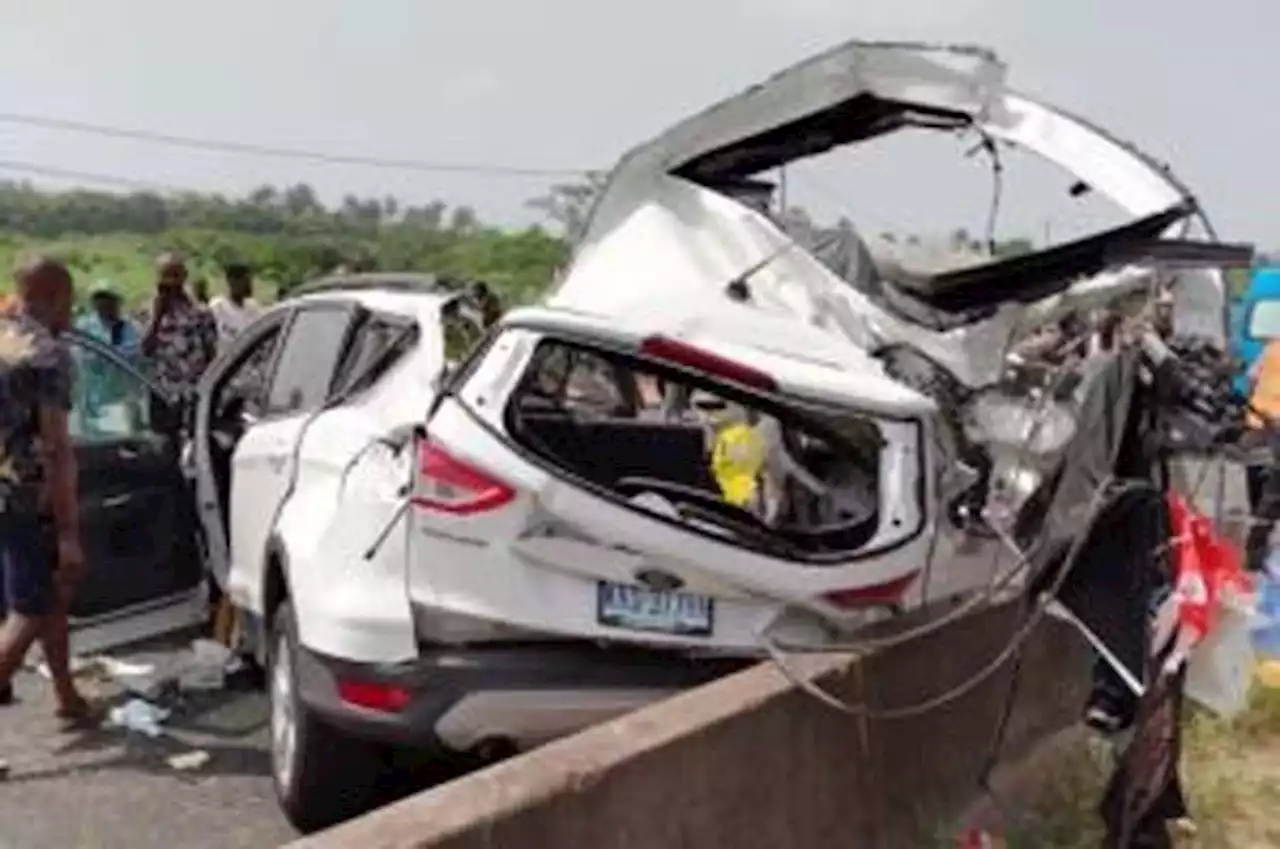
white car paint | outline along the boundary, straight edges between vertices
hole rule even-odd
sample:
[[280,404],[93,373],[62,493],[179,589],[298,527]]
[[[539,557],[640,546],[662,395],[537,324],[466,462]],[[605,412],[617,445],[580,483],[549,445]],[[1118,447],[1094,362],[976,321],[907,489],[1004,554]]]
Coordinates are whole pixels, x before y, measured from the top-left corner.
[[[1064,309],[1146,283],[1146,269],[1136,268],[1094,277],[1038,304],[1003,308],[992,317],[950,332],[930,332],[882,309],[848,286],[762,214],[722,194],[671,173],[720,145],[795,120],[861,93],[965,113],[990,135],[1021,145],[1067,169],[1137,216],[1183,200],[1183,187],[1145,157],[1079,120],[1006,89],[1002,64],[984,52],[852,43],[804,63],[676,127],[624,157],[596,205],[580,249],[547,306],[515,317],[595,336],[660,332],[766,370],[789,392],[820,397],[872,414],[907,420],[881,461],[885,515],[925,532],[887,554],[858,562],[857,581],[870,584],[907,575],[925,561],[935,517],[908,497],[919,486],[932,486],[931,460],[908,449],[917,431],[927,440],[934,402],[889,379],[867,350],[885,342],[908,341],[950,365],[972,386],[994,379],[1011,338]],[[501,337],[456,398],[447,399],[430,423],[430,432],[460,459],[496,474],[517,492],[505,509],[474,517],[415,515],[393,531],[373,564],[352,557],[390,520],[400,482],[392,472],[357,503],[338,486],[344,470],[379,434],[422,420],[439,354],[415,355],[392,378],[407,384],[378,390],[365,410],[353,403],[311,421],[299,449],[299,482],[273,527],[289,551],[292,590],[323,615],[299,618],[303,645],[341,657],[398,661],[414,654],[411,606],[551,634],[675,644],[682,638],[618,633],[597,625],[590,600],[596,578],[633,575],[638,560],[615,549],[639,550],[642,562],[670,566],[697,589],[721,598],[716,634],[705,646],[745,651],[756,647],[758,623],[791,606],[812,607],[821,594],[850,586],[854,571],[800,569],[676,528],[585,492],[517,454],[504,434],[501,409],[532,351],[534,338],[513,330]],[[236,599],[253,611],[262,609],[260,571],[252,538],[233,556],[231,584]],[[594,541],[529,538],[529,528],[549,518],[586,532]],[[767,259],[751,280],[753,304],[732,303],[721,290],[726,281]],[[262,487],[244,510],[247,526],[273,514],[279,490]],[[372,291],[359,295],[368,305],[423,314],[400,295]],[[255,456],[247,447],[236,459],[251,468]],[[870,549],[892,541],[882,527]]]
[[[950,365],[971,385],[989,383],[1002,364],[1001,355],[1013,335],[1074,306],[1075,295],[1095,297],[1142,285],[1148,277],[1142,269],[1113,272],[1082,282],[1062,295],[1028,308],[1011,305],[990,319],[949,332],[929,333],[882,310],[822,265],[756,210],[673,173],[720,145],[784,125],[863,93],[966,114],[988,135],[1021,146],[1059,166],[1138,218],[1167,208],[1186,198],[1186,189],[1155,161],[1073,116],[1004,87],[1004,65],[982,50],[850,42],[787,70],[687,120],[624,156],[598,200],[574,259],[548,303],[554,306],[612,316],[664,309],[671,323],[721,311],[726,303],[723,286],[753,264],[779,253],[751,279],[753,295],[763,310],[783,312],[848,339],[862,350],[890,341],[908,341]],[[1181,271],[1175,288],[1178,326],[1221,340],[1225,290],[1219,271]]]
[[[260,617],[266,617],[267,539],[276,537],[287,559],[289,588],[298,611],[299,641],[306,647],[329,656],[361,662],[398,662],[417,656],[412,617],[405,591],[404,526],[399,525],[370,561],[363,556],[402,504],[401,487],[407,482],[407,454],[397,459],[377,439],[407,426],[424,423],[432,395],[431,383],[445,359],[438,314],[446,299],[436,295],[361,291],[301,297],[274,308],[278,310],[338,299],[415,320],[419,328],[418,345],[370,391],[316,417],[305,415],[252,426],[237,446],[233,459],[231,554],[225,586],[239,608]],[[297,455],[297,479],[290,487],[288,469],[272,470],[260,455],[284,450]],[[206,479],[202,490],[212,492],[213,484]]]
[[[1149,160],[1076,119],[1005,89],[1003,65],[981,52],[955,53],[974,65],[959,72],[934,61],[948,51],[855,43],[833,50],[684,123],[623,159],[600,198],[573,264],[545,307],[515,311],[466,377],[427,421],[444,352],[439,326],[440,297],[374,291],[329,294],[417,320],[420,344],[368,393],[321,414],[255,427],[234,454],[235,469],[248,476],[234,485],[230,559],[221,565],[230,595],[243,610],[266,618],[267,540],[276,540],[284,551],[302,646],[326,656],[362,663],[400,663],[418,656],[418,620],[452,643],[489,642],[504,628],[531,640],[560,637],[745,655],[761,651],[761,630],[785,627],[812,641],[836,639],[825,625],[857,625],[876,614],[837,608],[823,599],[828,593],[895,582],[956,551],[955,539],[936,539],[938,457],[932,449],[936,403],[890,378],[869,350],[885,342],[906,341],[948,363],[971,386],[990,382],[1003,365],[1007,344],[1031,325],[1070,308],[1145,284],[1149,269],[1133,267],[1083,280],[1060,295],[1029,306],[1007,306],[986,319],[953,331],[930,332],[880,308],[836,276],[761,213],[671,172],[721,144],[786,123],[863,92],[970,114],[984,131],[1054,160],[1135,215],[1158,211],[1185,198],[1180,185]],[[565,335],[629,345],[655,332],[766,372],[777,380],[781,399],[817,399],[876,418],[883,435],[879,524],[866,550],[825,568],[809,568],[680,526],[580,486],[516,449],[502,414],[540,339]],[[528,691],[497,689],[462,699],[440,723],[447,740],[461,747],[500,734],[518,739],[554,735],[662,694]],[[645,566],[677,575],[689,591],[716,598],[714,633],[700,638],[618,630],[597,622],[597,581],[630,581]],[[425,422],[430,440],[457,461],[511,489],[501,508],[463,515],[413,507],[400,522],[409,483],[423,484],[416,442],[398,452],[378,440]],[[900,599],[906,607],[985,583],[991,576],[966,567],[962,581],[945,569],[915,581]],[[751,280],[752,304],[735,303],[724,294],[725,283],[764,261]],[[289,475],[262,474],[258,458],[291,446]],[[1221,300],[1221,278],[1201,277]]]
[[[516,494],[504,508],[465,517],[415,509],[409,593],[417,603],[549,634],[740,653],[760,651],[759,630],[790,608],[813,609],[828,618],[851,624],[866,620],[866,610],[839,610],[821,600],[825,594],[847,589],[883,585],[918,573],[931,544],[931,522],[917,496],[917,487],[928,489],[927,459],[917,450],[927,437],[925,418],[937,410],[932,400],[872,372],[856,373],[813,362],[824,347],[821,333],[790,322],[779,322],[779,334],[766,334],[768,348],[727,341],[696,323],[681,337],[775,376],[784,390],[799,396],[830,400],[855,410],[904,417],[903,421],[877,420],[887,441],[880,460],[881,500],[880,525],[870,541],[847,561],[812,569],[664,522],[647,513],[589,492],[515,451],[505,420],[505,408],[540,338],[569,334],[634,343],[662,327],[648,325],[644,314],[606,319],[533,307],[508,314],[504,332],[457,395],[445,401],[430,423],[430,433],[452,456],[504,481]],[[716,599],[715,633],[704,638],[621,630],[596,621],[597,580],[631,582],[642,567],[679,575],[688,591]],[[533,532],[550,520],[572,532],[546,537]],[[732,319],[722,319],[712,327],[732,327]],[[848,346],[838,342],[825,347],[843,352]],[[538,331],[519,329],[527,324],[540,326]]]

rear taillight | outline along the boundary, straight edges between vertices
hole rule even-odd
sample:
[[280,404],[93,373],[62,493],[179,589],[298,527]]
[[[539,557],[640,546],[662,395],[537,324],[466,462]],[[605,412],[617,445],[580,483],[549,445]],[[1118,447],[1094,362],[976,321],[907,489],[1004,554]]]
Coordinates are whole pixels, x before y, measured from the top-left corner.
[[640,348],[642,354],[699,371],[711,376],[732,381],[756,389],[772,392],[777,390],[777,383],[771,376],[761,371],[681,341],[661,336],[651,336],[642,341]]
[[495,509],[509,503],[515,496],[515,490],[502,481],[479,469],[452,456],[437,443],[427,439],[419,443],[418,473],[413,502],[418,508],[457,515],[470,515]]
[[847,609],[893,605],[900,601],[902,596],[917,578],[918,573],[914,572],[899,578],[880,584],[839,590],[824,594],[821,598],[835,607]]
[[338,680],[337,685],[338,696],[345,703],[366,709],[389,713],[400,712],[411,702],[411,694],[403,688],[388,684],[346,680]]

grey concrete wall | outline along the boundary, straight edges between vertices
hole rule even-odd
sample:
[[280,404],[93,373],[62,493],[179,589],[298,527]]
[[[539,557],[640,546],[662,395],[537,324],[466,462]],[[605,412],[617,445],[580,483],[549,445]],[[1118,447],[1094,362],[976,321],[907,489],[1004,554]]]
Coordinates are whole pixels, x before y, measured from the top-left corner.
[[[794,687],[775,668],[766,664],[592,729],[294,844],[295,849],[679,849],[689,847],[902,849],[950,845],[941,836],[977,796],[976,779],[989,753],[1014,670],[1007,666],[965,696],[935,711],[905,719],[866,718],[840,713]],[[1020,622],[1020,611],[1004,606],[964,619],[927,638],[859,659],[848,655],[799,658],[794,667],[846,701],[886,707],[921,701],[960,682],[991,661]],[[1074,721],[1085,697],[1088,657],[1081,640],[1058,624],[1046,624],[1037,631],[1023,655],[1021,680],[1003,751],[1005,758],[1021,756],[1029,745]]]

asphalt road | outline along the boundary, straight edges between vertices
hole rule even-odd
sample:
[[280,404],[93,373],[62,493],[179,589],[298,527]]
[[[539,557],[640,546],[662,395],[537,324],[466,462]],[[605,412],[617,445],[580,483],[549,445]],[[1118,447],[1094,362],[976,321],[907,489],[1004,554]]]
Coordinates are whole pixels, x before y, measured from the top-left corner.
[[[0,709],[0,757],[11,765],[7,779],[0,780],[0,849],[260,849],[279,845],[295,835],[276,807],[269,772],[266,744],[267,705],[261,692],[214,692],[187,699],[186,706],[166,723],[167,733],[155,740],[117,728],[84,733],[62,733],[54,717],[48,682],[33,673],[24,673],[16,683],[20,702]],[[163,665],[179,664],[186,645],[177,643],[153,648],[140,656]],[[200,768],[181,772],[167,763],[167,757],[196,750],[208,752],[208,761]],[[85,687],[100,697],[119,700],[124,697],[116,684],[96,678],[86,681]]]

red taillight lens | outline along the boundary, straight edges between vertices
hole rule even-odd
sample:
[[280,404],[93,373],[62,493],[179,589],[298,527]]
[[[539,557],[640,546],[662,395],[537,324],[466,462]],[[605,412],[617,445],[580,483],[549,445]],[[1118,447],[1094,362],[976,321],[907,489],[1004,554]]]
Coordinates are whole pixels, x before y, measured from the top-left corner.
[[758,370],[681,341],[661,336],[652,336],[643,340],[640,347],[641,353],[654,358],[680,365],[760,390],[773,392],[777,390],[777,383],[770,375]]
[[410,693],[405,689],[392,685],[368,682],[341,680],[336,684],[339,698],[347,704],[367,709],[390,713],[398,712],[406,707],[411,699]]
[[413,502],[417,507],[457,515],[468,515],[495,509],[508,503],[515,497],[515,491],[502,481],[450,455],[439,445],[429,439],[420,442],[418,480]]
[[822,595],[824,600],[836,607],[851,609],[866,607],[889,605],[897,603],[906,591],[916,579],[919,573],[914,572],[907,575],[882,584],[839,590]]

